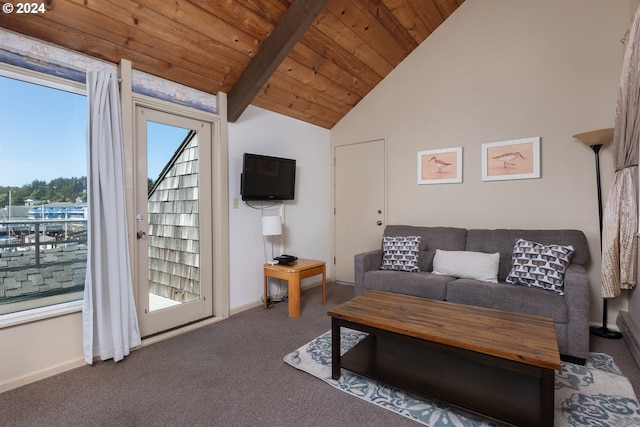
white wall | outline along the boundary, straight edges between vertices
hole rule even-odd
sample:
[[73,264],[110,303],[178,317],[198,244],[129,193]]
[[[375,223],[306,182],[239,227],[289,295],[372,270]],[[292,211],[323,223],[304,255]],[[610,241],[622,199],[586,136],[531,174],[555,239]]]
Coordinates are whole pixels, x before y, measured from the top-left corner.
[[[329,192],[329,131],[294,119],[250,106],[237,123],[229,125],[229,198],[240,198],[239,187],[242,153],[250,152],[297,159],[296,200],[284,202],[286,251],[299,256],[327,261],[328,275],[332,275],[329,260],[330,197]],[[0,329],[0,392],[79,366],[83,366],[81,315],[77,312],[40,321]],[[230,202],[230,306],[232,314],[260,303],[263,288],[262,267],[264,261],[260,211],[249,208],[240,199],[236,210]],[[310,278],[303,281],[303,286],[311,286],[318,282],[320,278]]]
[[[303,258],[323,260],[327,262],[327,274],[331,277],[330,250],[330,139],[328,130],[250,105],[236,123],[229,123],[229,183],[230,211],[229,215],[230,233],[230,305],[232,313],[248,306],[259,304],[263,291],[263,273],[262,266],[265,262],[263,239],[261,232],[261,211],[250,207],[240,199],[240,176],[242,169],[242,157],[245,152],[297,159],[295,201],[283,201],[283,207],[277,206],[266,211],[264,215],[278,215],[282,209],[284,213],[283,240],[285,252]],[[267,255],[271,257],[272,236],[266,243]],[[308,278],[303,284],[308,286],[321,279]],[[238,199],[238,207],[234,209],[233,198]],[[281,252],[278,244],[275,254],[280,256]],[[260,206],[261,202],[251,202],[252,206]]]
[[[237,123],[229,126],[229,195],[239,199],[239,179],[242,154],[247,151],[286,157],[296,158],[298,178],[295,201],[285,202],[286,251],[304,257],[329,261],[329,151],[329,131],[318,127],[250,106]],[[0,392],[79,366],[83,366],[81,315],[77,312],[0,329]],[[230,306],[232,313],[257,304],[262,293],[262,241],[259,212],[248,208],[240,201],[238,209],[230,209]],[[12,50],[45,52],[48,58],[79,68],[114,67],[114,64],[99,63],[88,57],[26,37],[16,35],[0,28],[0,46],[5,46]],[[215,97],[194,92],[193,96],[201,105],[215,105]],[[303,285],[312,285],[314,278],[308,278]],[[175,85],[169,82],[166,87],[170,92]]]
[[[622,55],[621,40],[630,19],[628,0],[468,0],[440,28],[331,131],[250,106],[237,123],[229,125],[229,197],[238,198],[242,153],[250,152],[294,158],[298,161],[296,200],[284,203],[286,251],[295,255],[330,261],[330,139],[332,145],[371,138],[386,137],[388,142],[389,194],[389,223],[435,224],[474,227],[572,227],[584,230],[591,246],[592,320],[600,320],[598,235],[593,154],[570,137],[575,133],[612,126]],[[0,366],[12,368],[1,370],[0,389],[16,379],[34,378],[56,372],[82,360],[80,318],[78,313],[54,319],[0,330]],[[264,260],[259,212],[249,208],[240,201],[236,210],[230,202],[230,306],[233,312],[258,303],[262,294],[262,264]],[[530,136],[542,136],[542,178],[538,180],[482,183],[480,179],[480,147],[481,143]],[[415,165],[417,150],[464,146],[464,181],[461,185],[417,186]],[[613,174],[611,150],[606,148],[602,154],[605,197]],[[609,304],[612,311],[627,307],[624,296]]]
[[43,320],[0,329],[0,392],[4,391],[83,365],[84,361],[82,342],[82,320],[80,311]]
[[[548,0],[526,1],[500,0],[467,0],[459,9],[342,120],[331,131],[332,146],[366,138],[386,137],[388,144],[388,224],[442,225],[477,228],[576,228],[585,231],[593,260],[588,267],[591,284],[591,320],[596,324],[601,318],[599,240],[594,153],[571,137],[575,134],[613,126],[616,100],[624,48],[621,42],[631,18],[629,0]],[[541,179],[483,182],[481,178],[481,143],[541,136]],[[463,184],[416,185],[416,157],[418,151],[463,146]],[[611,147],[601,153],[604,200],[614,173]],[[610,325],[614,327],[617,310],[626,308],[627,299],[625,295],[610,303]]]

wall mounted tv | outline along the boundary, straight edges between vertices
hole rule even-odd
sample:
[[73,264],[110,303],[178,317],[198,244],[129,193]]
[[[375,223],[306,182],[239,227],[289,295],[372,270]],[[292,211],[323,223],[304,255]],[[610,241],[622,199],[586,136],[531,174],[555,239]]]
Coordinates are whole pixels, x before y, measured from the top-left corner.
[[243,201],[276,200],[294,200],[295,186],[296,160],[255,154],[245,153],[243,157],[243,166],[241,178],[241,195]]

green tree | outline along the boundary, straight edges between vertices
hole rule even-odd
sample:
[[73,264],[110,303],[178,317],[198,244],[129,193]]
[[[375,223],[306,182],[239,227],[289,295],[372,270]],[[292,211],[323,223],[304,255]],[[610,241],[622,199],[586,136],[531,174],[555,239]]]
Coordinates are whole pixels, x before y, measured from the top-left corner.
[[76,200],[87,201],[87,177],[79,177],[65,178],[59,177],[48,182],[40,180],[35,180],[28,184],[23,185],[22,187],[0,186],[0,208],[9,205],[9,192],[11,192],[11,203],[15,206],[24,205],[26,200],[30,199],[45,203],[58,202],[74,203]]

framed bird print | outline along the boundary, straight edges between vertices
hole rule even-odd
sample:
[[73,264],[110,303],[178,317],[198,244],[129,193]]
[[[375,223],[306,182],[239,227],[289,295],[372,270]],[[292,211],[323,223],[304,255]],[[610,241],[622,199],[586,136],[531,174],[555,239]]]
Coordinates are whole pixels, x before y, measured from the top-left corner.
[[435,184],[458,183],[462,183],[462,147],[455,147],[453,148],[439,149],[422,151],[418,152],[418,175],[417,184]]
[[540,137],[527,138],[496,142],[482,144],[482,178],[485,181],[527,179],[540,178]]

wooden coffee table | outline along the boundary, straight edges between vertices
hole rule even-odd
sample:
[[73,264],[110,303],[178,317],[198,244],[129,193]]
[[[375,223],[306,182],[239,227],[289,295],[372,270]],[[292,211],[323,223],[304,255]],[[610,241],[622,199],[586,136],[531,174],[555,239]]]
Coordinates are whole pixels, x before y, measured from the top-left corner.
[[[380,291],[368,291],[332,309],[328,313],[332,318],[332,378],[339,379],[341,367],[365,376],[425,397],[457,407],[505,425],[530,426],[553,426],[554,406],[554,371],[560,369],[560,358],[552,319]],[[366,332],[370,335],[342,356],[340,354],[340,327],[346,327]]]

